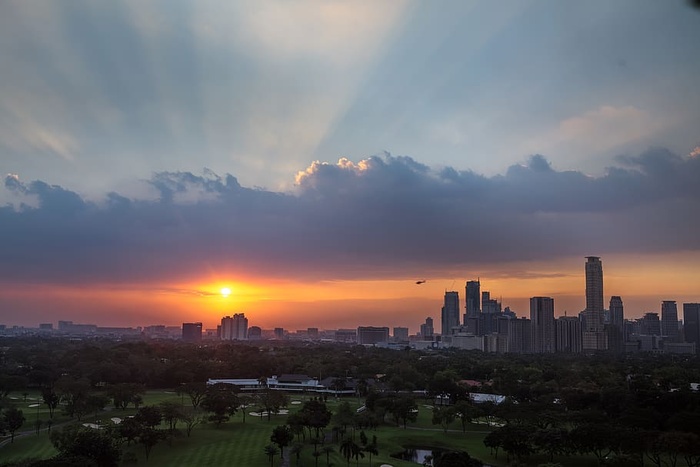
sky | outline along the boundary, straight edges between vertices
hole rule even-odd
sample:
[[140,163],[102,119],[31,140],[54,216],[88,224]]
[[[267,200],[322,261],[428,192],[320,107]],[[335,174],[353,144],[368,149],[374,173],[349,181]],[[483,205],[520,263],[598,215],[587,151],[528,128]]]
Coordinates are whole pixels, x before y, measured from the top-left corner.
[[700,10],[685,1],[407,1],[166,1],[58,2],[11,0],[0,3],[0,254],[0,324],[29,326],[61,320],[116,326],[199,321],[212,328],[225,315],[244,311],[251,325],[292,329],[352,327],[359,325],[408,326],[413,333],[428,315],[438,321],[445,290],[459,290],[463,305],[465,281],[475,279],[520,316],[529,316],[529,296],[554,296],[556,315],[575,314],[584,309],[584,256],[602,257],[606,299],[621,295],[628,318],[659,310],[661,301],[700,302],[700,53]]

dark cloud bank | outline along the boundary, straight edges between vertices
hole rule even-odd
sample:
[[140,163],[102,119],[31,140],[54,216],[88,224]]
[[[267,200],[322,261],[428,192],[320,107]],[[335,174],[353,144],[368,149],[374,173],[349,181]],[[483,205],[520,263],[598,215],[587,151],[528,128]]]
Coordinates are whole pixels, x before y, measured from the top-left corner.
[[218,177],[214,174],[158,173],[148,182],[161,194],[157,201],[134,200],[112,192],[105,203],[90,203],[74,192],[39,181],[25,184],[9,175],[4,182],[7,189],[39,199],[38,207],[0,207],[0,280],[7,282],[128,282],[152,279],[186,279],[217,271],[307,279],[371,278],[412,275],[496,262],[548,259],[570,255],[700,250],[700,158],[683,158],[662,149],[653,149],[637,157],[619,158],[619,166],[596,178],[573,171],[555,171],[543,156],[532,156],[526,165],[511,166],[505,175],[488,177],[447,167],[436,171],[407,157],[372,157],[359,164],[315,164],[298,177],[296,193],[279,193],[242,187],[233,176]]

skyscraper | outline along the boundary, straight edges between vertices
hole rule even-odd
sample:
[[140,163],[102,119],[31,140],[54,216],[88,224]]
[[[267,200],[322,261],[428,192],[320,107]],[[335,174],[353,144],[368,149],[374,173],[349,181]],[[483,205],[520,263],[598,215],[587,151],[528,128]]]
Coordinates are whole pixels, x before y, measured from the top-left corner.
[[606,350],[608,347],[608,340],[604,329],[603,304],[603,278],[602,263],[599,257],[589,256],[585,265],[586,295],[586,308],[582,314],[584,324],[582,340],[582,346],[584,351]]
[[624,333],[624,310],[622,300],[620,296],[612,296],[610,300],[609,310],[610,314],[610,322],[608,336],[608,343],[609,349],[619,353],[620,352],[624,351],[624,343],[626,340]]
[[441,320],[442,329],[441,332],[443,336],[450,335],[452,332],[452,328],[460,326],[460,309],[458,292],[454,291],[445,291],[444,306],[442,307]]
[[580,353],[582,348],[582,342],[581,321],[576,317],[568,317],[564,316],[555,320],[555,331],[556,351],[559,352]]
[[683,311],[684,331],[685,341],[695,343],[696,347],[696,353],[700,353],[700,303],[683,303]]
[[662,334],[669,341],[674,342],[678,340],[678,326],[677,305],[675,301],[663,301],[661,308]]
[[603,311],[603,276],[602,263],[599,257],[589,256],[585,265],[586,287],[586,311],[594,311],[602,313]]
[[420,333],[423,340],[432,339],[434,335],[434,329],[433,320],[431,317],[427,317],[424,324],[420,324]]
[[550,353],[555,351],[554,306],[554,300],[549,297],[532,297],[530,300],[530,315],[532,335],[532,344],[534,353]]
[[466,312],[465,319],[467,318],[474,317],[479,315],[481,311],[480,304],[481,297],[480,288],[480,280],[474,281],[468,281],[465,288],[466,296],[466,301],[465,306]]

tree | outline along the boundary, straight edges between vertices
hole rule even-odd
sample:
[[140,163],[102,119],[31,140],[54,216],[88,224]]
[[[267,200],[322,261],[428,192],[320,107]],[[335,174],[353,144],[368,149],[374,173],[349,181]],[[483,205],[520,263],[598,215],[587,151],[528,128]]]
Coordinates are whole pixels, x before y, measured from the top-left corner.
[[50,438],[53,445],[59,452],[59,459],[63,458],[68,459],[76,457],[81,457],[89,459],[95,462],[99,467],[116,467],[121,456],[121,452],[115,440],[105,431],[86,428],[79,425],[66,426],[61,430],[56,430],[51,433]]
[[6,430],[10,433],[11,437],[11,443],[13,443],[16,431],[22,426],[26,419],[23,414],[22,410],[18,409],[14,407],[11,407],[4,412],[3,417],[4,425]]
[[414,397],[412,396],[401,395],[397,397],[392,397],[392,401],[390,404],[389,409],[398,427],[400,420],[403,424],[405,429],[407,425],[407,421],[416,421],[418,413],[418,408]]
[[329,458],[331,453],[335,452],[335,450],[333,446],[329,445],[325,445],[322,447],[322,451],[326,456],[327,466],[330,466],[330,462]]
[[346,458],[347,464],[349,467],[350,459],[352,458],[359,457],[358,452],[360,451],[360,447],[350,438],[345,438],[341,444],[339,449],[341,454]]
[[266,455],[267,455],[270,462],[270,466],[273,467],[274,463],[274,457],[278,454],[278,450],[273,444],[269,444],[264,447],[264,451]]
[[169,429],[171,432],[175,430],[178,421],[182,419],[184,414],[180,404],[176,402],[172,401],[164,401],[159,404],[159,408],[162,414],[163,420],[169,425]]
[[161,424],[162,418],[162,414],[160,410],[157,406],[145,406],[140,408],[134,417],[137,422],[143,426],[149,428],[154,428]]
[[[378,449],[377,438],[374,434],[370,443],[366,442],[367,441],[363,442],[362,451],[369,453],[369,466],[371,467],[372,463],[372,455],[379,455]],[[361,435],[365,433],[361,432]],[[366,436],[365,439],[366,441]]]
[[286,425],[281,425],[274,428],[271,436],[270,440],[280,448],[280,455],[283,459],[284,455],[284,448],[290,444],[293,440],[294,436],[290,428]]
[[91,390],[91,386],[88,380],[84,379],[73,379],[65,377],[56,382],[56,391],[60,394],[61,400],[65,403],[64,410],[68,416],[81,420],[83,416],[90,412],[90,408],[88,403],[88,399]]
[[456,415],[454,408],[450,406],[434,406],[433,409],[432,423],[435,425],[439,424],[443,428],[443,432],[447,433],[449,426],[455,419]]
[[192,431],[194,427],[202,422],[202,418],[191,413],[184,413],[181,419],[185,424],[187,437],[190,437]]
[[464,434],[468,425],[476,415],[477,412],[475,408],[472,403],[466,400],[459,400],[453,407],[456,417],[460,419],[461,425]]
[[306,401],[299,412],[298,412],[303,418],[305,426],[315,429],[316,438],[319,438],[319,432],[329,424],[332,416],[332,414],[324,402],[313,398],[312,400]]
[[125,410],[128,406],[131,403],[135,400],[137,395],[141,395],[144,391],[144,387],[142,385],[130,383],[118,383],[108,387],[106,392],[112,399],[115,408]]
[[51,388],[46,388],[46,387],[41,390],[43,402],[48,407],[49,411],[50,418],[52,419],[55,410],[60,402],[60,398],[58,394]]
[[593,454],[598,460],[601,465],[607,457],[614,452],[618,452],[620,448],[620,441],[621,441],[619,429],[607,424],[595,423],[597,424],[589,423],[575,427],[570,433],[570,438],[573,442],[576,449],[582,454],[589,453]]
[[178,393],[183,393],[189,397],[193,408],[196,410],[204,398],[207,392],[207,387],[206,383],[200,382],[189,382],[182,385],[178,388]]
[[239,402],[237,395],[237,388],[232,385],[224,383],[219,383],[208,387],[204,398],[200,405],[207,411],[213,414],[208,418],[219,426],[224,422],[228,421],[231,416],[238,410]]
[[305,446],[301,443],[294,443],[290,448],[289,453],[290,451],[290,455],[294,455],[296,459],[296,463],[297,467],[299,466],[301,451],[303,450],[303,446]]
[[262,410],[267,413],[267,418],[269,422],[271,419],[271,415],[278,412],[280,408],[288,406],[289,399],[285,394],[280,391],[273,390],[268,388],[258,393],[258,402]]

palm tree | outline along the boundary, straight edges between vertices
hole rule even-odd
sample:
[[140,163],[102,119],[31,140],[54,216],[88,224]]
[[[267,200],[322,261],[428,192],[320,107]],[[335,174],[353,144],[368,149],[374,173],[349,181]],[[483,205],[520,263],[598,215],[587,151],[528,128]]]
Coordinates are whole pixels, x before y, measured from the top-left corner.
[[370,444],[368,444],[363,447],[363,451],[368,453],[369,455],[369,466],[371,467],[372,463],[372,455],[378,455],[379,453],[377,448],[376,437],[375,435],[373,438],[373,442]]
[[269,458],[271,467],[273,467],[274,463],[274,457],[278,454],[278,450],[274,445],[270,444],[264,447],[264,451],[265,453],[268,457]]
[[350,459],[353,458],[358,457],[359,447],[351,438],[345,438],[340,446],[340,451],[342,455],[346,458],[347,464],[349,467]]
[[322,449],[323,451],[326,455],[327,463],[327,467],[330,465],[329,457],[331,453],[335,452],[333,446],[329,445],[324,445]]
[[303,447],[303,443],[295,443],[290,447],[289,452],[290,456],[295,454],[296,458],[296,463],[297,467],[299,466],[300,456]]
[[322,454],[322,452],[315,450],[314,451],[312,454],[314,456],[315,460],[315,467],[318,467],[318,459]]

